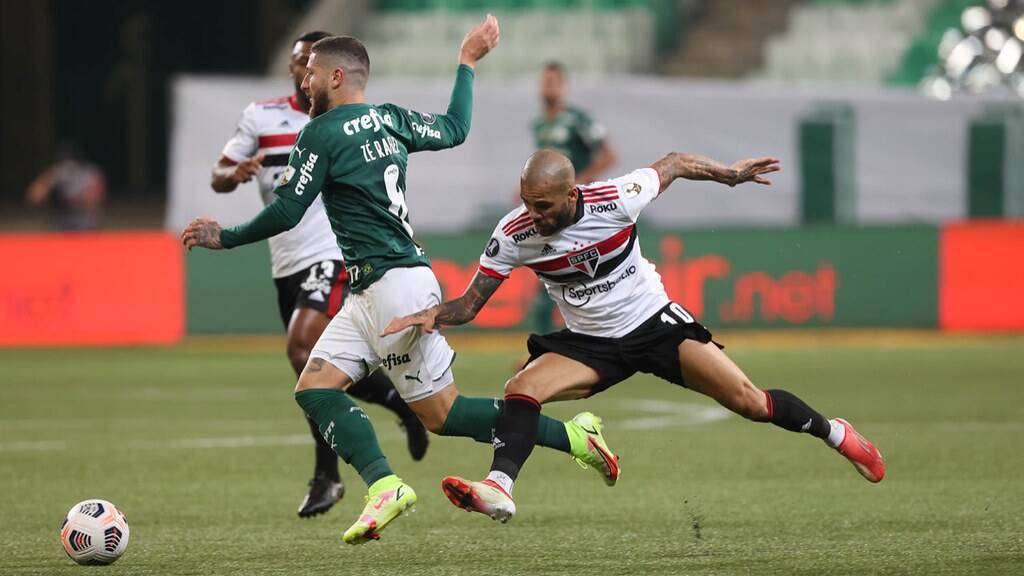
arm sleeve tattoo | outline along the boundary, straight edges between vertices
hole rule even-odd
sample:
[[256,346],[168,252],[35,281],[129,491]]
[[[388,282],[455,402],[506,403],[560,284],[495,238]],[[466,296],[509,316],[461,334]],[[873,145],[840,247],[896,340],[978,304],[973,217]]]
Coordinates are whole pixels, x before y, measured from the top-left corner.
[[711,180],[732,186],[741,181],[741,174],[734,169],[702,156],[677,153],[673,152],[656,162],[651,167],[657,171],[661,181],[663,190],[677,178],[683,178],[691,180]]
[[473,280],[462,295],[456,299],[445,302],[435,307],[437,309],[436,324],[453,325],[460,325],[472,321],[502,283],[502,279],[496,278],[477,272]]

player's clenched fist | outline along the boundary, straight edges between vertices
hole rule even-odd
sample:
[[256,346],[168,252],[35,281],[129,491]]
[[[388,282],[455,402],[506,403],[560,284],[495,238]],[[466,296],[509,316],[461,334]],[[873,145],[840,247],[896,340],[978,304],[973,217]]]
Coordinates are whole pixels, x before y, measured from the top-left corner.
[[210,249],[223,249],[220,238],[221,236],[221,227],[216,221],[206,218],[197,218],[190,223],[183,231],[181,237],[183,245],[190,250],[194,247],[198,246]]
[[499,43],[500,33],[498,22],[495,16],[488,14],[484,22],[471,29],[465,36],[460,49],[459,58],[459,63],[468,65],[472,67]]
[[264,154],[260,153],[255,156],[238,163],[231,175],[231,179],[237,183],[244,183],[250,181],[262,168],[262,162],[264,158]]

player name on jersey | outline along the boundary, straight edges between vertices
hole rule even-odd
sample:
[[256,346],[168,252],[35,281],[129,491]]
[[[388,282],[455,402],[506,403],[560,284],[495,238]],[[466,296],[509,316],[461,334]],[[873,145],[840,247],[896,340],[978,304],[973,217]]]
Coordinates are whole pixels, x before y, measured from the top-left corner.
[[[429,266],[429,260],[413,239],[414,232],[409,222],[405,179],[409,154],[419,151],[447,149],[461,143],[468,132],[470,115],[472,68],[460,66],[448,113],[437,116],[410,110],[391,104],[350,103],[331,108],[310,121],[298,137],[289,165],[299,177],[282,183],[274,192],[282,198],[308,205],[310,200],[307,189],[318,189],[323,199],[326,214],[348,267],[351,289],[357,293],[379,280],[389,269]],[[310,166],[309,181],[300,188],[304,158],[303,154],[315,154],[321,159]]]
[[369,141],[361,146],[365,162],[372,162],[378,159],[400,153],[400,149],[398,141],[392,136],[386,136],[385,138]]

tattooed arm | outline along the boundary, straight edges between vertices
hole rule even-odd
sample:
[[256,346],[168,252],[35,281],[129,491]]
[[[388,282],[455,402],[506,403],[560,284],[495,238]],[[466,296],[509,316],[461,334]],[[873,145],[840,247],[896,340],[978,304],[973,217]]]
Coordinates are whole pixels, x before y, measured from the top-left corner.
[[221,240],[222,227],[217,222],[207,218],[196,218],[186,227],[181,236],[183,244],[190,250],[194,247],[198,246],[216,250],[224,249]]
[[709,180],[732,186],[749,181],[770,186],[770,181],[760,175],[780,170],[778,159],[770,157],[747,159],[736,162],[730,166],[726,166],[706,157],[673,152],[651,165],[658,173],[661,183],[662,192],[677,178],[684,178],[690,180]]
[[421,326],[424,331],[430,333],[437,325],[460,325],[472,321],[504,280],[477,272],[473,280],[460,297],[410,315],[393,319],[381,334],[383,336],[399,332],[411,326]]

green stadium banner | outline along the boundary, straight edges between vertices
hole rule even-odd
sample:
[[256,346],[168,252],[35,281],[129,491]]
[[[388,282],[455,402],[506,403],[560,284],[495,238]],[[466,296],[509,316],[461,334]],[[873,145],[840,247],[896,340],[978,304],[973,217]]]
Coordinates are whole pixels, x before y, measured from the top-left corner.
[[754,328],[814,327],[936,327],[938,229],[923,227],[862,228],[828,227],[798,229],[743,231],[702,231],[642,235],[644,254],[655,261],[671,298],[676,299],[710,326]]
[[798,130],[798,145],[800,157],[801,199],[801,221],[806,224],[853,224],[856,220],[855,153],[855,116],[852,106],[845,104],[822,104],[800,119]]
[[967,179],[968,215],[972,218],[993,218],[1024,215],[1024,123],[1024,106],[1006,104],[998,106],[988,106],[968,123]]
[[[684,305],[711,328],[872,327],[908,327],[931,328],[937,326],[938,230],[932,226],[907,227],[811,227],[800,229],[661,231],[641,227],[642,254],[656,263],[670,297]],[[265,246],[256,246],[224,252],[194,251],[188,255],[188,329],[190,333],[231,333],[281,331]],[[427,234],[418,238],[431,259],[446,299],[459,296],[477,271],[477,260],[489,237],[487,233]],[[528,269],[518,269],[502,286],[476,320],[472,328],[532,330],[534,319],[530,311],[535,299],[542,296],[539,282]]]
[[262,333],[282,331],[282,324],[278,313],[276,294],[270,272],[270,261],[268,247],[264,241],[256,244],[225,251],[193,250],[186,254],[186,282],[187,330],[189,334],[218,333]]

